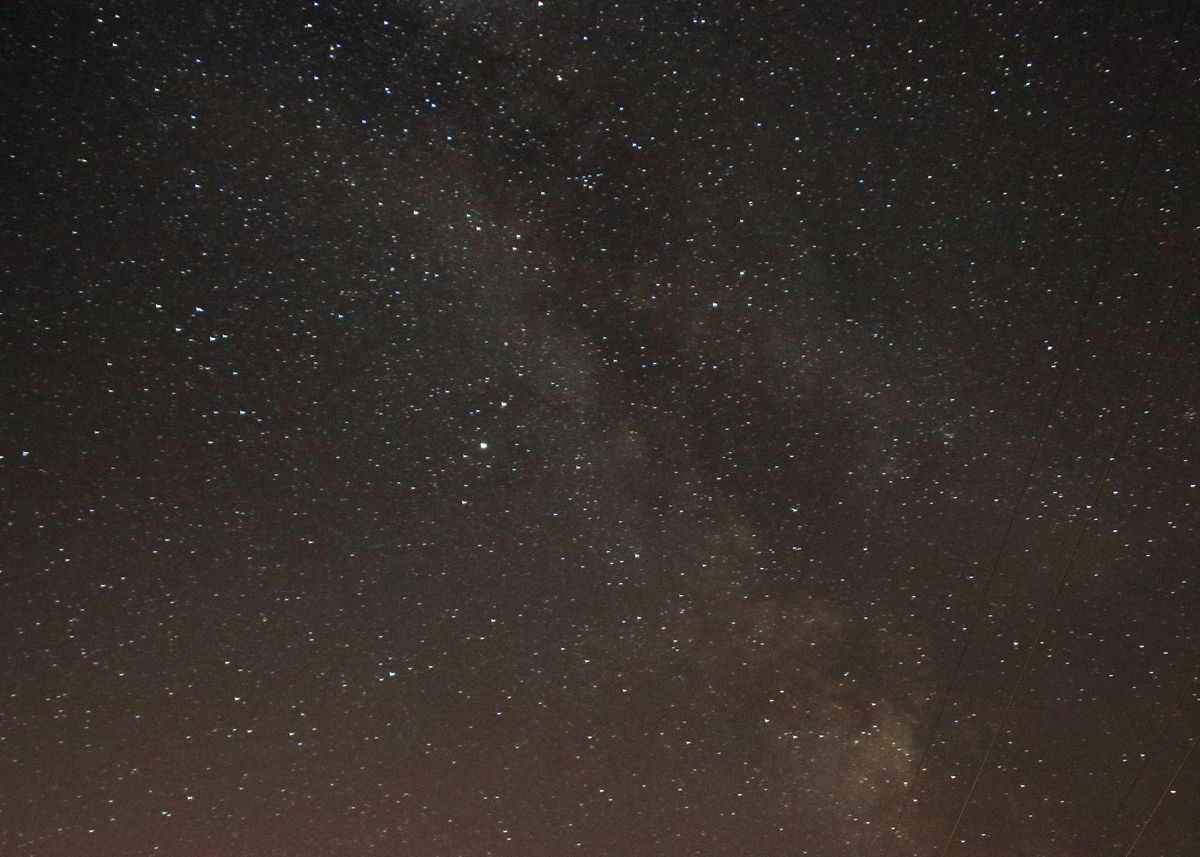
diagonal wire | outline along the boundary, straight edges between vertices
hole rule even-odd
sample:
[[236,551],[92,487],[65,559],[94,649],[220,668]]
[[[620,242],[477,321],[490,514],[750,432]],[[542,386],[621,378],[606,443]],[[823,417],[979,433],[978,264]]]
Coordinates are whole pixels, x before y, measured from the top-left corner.
[[[890,835],[882,857],[889,857],[908,804],[908,795],[913,792],[937,737],[952,691],[959,677],[977,627],[984,612],[1002,560],[1011,538],[1021,504],[1028,491],[1036,465],[1040,458],[1051,426],[1057,413],[1066,381],[1073,366],[1091,306],[1098,292],[1102,274],[1112,257],[1115,241],[1106,240],[1098,263],[1095,268],[1057,378],[1046,416],[1038,432],[1033,453],[1023,473],[1020,487],[1014,500],[996,553],[985,580],[984,588],[977,602],[977,608],[967,628],[963,643],[960,647],[949,679],[941,693],[941,699],[929,735],[918,761],[913,778],[903,794],[900,806],[890,828]],[[1146,122],[1143,128],[1127,179],[1117,202],[1108,232],[1116,233],[1148,140],[1150,126],[1157,112],[1158,103],[1169,73],[1171,62],[1169,58],[1160,77]],[[1179,26],[1181,32],[1190,8],[1184,14]]]
[[1043,645],[1045,633],[1078,555],[1090,524],[1094,518],[1104,489],[1111,475],[1112,466],[1131,434],[1137,408],[1134,404],[1143,398],[1154,364],[1163,342],[1171,319],[1178,305],[1183,289],[1174,284],[1170,304],[1160,323],[1158,334],[1139,379],[1136,391],[1130,400],[1130,404],[1121,433],[1108,456],[1083,520],[1052,595],[1046,607],[1031,646],[1027,650],[1017,677],[1009,693],[1001,716],[991,736],[987,749],[976,770],[970,787],[962,804],[950,833],[938,853],[943,856],[951,845],[965,814],[1000,735],[1003,731],[1028,672],[1037,649]]
[[1146,745],[1146,751],[1141,754],[1141,761],[1135,774],[1125,789],[1118,803],[1097,840],[1098,848],[1106,848],[1107,836],[1124,812],[1130,798],[1148,769],[1150,756],[1149,748],[1158,742],[1164,734],[1171,719],[1182,707],[1183,703],[1190,694],[1197,679],[1195,675],[1186,682],[1182,691],[1161,722],[1158,728]]
[[1165,787],[1139,830],[1137,835],[1125,853],[1124,857],[1130,857],[1164,800],[1173,787],[1176,780],[1194,751],[1197,743],[1197,737],[1192,737],[1188,750]]

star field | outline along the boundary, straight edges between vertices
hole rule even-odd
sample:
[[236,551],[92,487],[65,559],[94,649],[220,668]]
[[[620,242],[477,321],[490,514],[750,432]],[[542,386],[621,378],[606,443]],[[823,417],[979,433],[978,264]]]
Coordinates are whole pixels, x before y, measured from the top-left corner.
[[0,11],[3,187],[0,320],[0,854],[39,856],[768,857],[1187,855],[1200,853],[1198,436],[1200,337],[1197,272],[1200,19],[1182,3],[555,2],[486,0],[47,4],[15,0]]

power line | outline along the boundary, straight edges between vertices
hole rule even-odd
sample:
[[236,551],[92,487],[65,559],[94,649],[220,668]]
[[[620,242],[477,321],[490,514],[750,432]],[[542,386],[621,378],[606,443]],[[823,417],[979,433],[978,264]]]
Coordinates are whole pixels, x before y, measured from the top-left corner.
[[1035,653],[1044,643],[1045,633],[1087,533],[1088,524],[1093,520],[1101,497],[1119,453],[1131,434],[1137,409],[1134,404],[1142,399],[1157,355],[1165,338],[1165,334],[1183,290],[1173,284],[1171,301],[1160,323],[1160,329],[1142,372],[1135,392],[1130,401],[1130,405],[1121,433],[1107,458],[1090,503],[1085,507],[1087,511],[1079,527],[1078,533],[1045,610],[1032,644],[1028,647],[1017,677],[1009,693],[999,721],[996,726],[948,837],[937,854],[944,855],[951,845],[992,753],[1012,711],[1017,696],[1026,678]]
[[1149,747],[1157,743],[1164,734],[1172,716],[1180,710],[1184,701],[1190,694],[1198,676],[1194,676],[1186,682],[1183,689],[1174,703],[1168,710],[1155,733],[1147,743],[1147,750],[1141,754],[1141,761],[1135,774],[1125,789],[1114,811],[1102,830],[1097,840],[1098,847],[1104,848],[1109,832],[1123,813],[1129,800],[1148,768],[1150,756]]
[[1165,787],[1139,830],[1137,835],[1125,853],[1124,857],[1130,857],[1164,800],[1166,796],[1172,789],[1176,780],[1188,761],[1197,744],[1197,737],[1193,737],[1190,742],[1188,750]]
[[[1102,274],[1112,257],[1114,241],[1106,240],[1086,294],[1082,302],[1079,316],[1057,378],[1046,417],[1038,432],[1033,453],[1023,473],[1020,487],[1014,501],[994,559],[990,566],[983,590],[977,602],[976,611],[969,624],[949,679],[942,691],[941,698],[929,735],[918,761],[913,778],[903,795],[882,857],[889,857],[908,803],[908,795],[914,790],[939,731],[952,691],[958,679],[976,629],[987,604],[999,567],[1012,535],[1021,504],[1030,486],[1033,474],[1055,416],[1086,325],[1089,310],[1097,294]],[[1109,232],[1114,234],[1119,224],[1147,143],[1151,124],[1157,112],[1158,104],[1167,79],[1173,58],[1173,51],[1160,76],[1146,122],[1143,128],[1127,179],[1115,208]],[[965,803],[951,835],[955,832],[966,808]],[[1181,19],[1179,27],[1181,33],[1189,8]]]

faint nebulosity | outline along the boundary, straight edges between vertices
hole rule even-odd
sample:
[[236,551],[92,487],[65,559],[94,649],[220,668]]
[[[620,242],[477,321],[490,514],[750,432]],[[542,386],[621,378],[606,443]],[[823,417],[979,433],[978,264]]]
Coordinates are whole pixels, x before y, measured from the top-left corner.
[[378,854],[402,857],[873,857],[888,854],[1186,857],[1200,852],[1200,681],[1198,559],[1200,18],[1183,1],[950,3],[454,0],[155,3],[13,1],[0,10],[4,221],[0,307],[0,852],[17,857],[315,857]]

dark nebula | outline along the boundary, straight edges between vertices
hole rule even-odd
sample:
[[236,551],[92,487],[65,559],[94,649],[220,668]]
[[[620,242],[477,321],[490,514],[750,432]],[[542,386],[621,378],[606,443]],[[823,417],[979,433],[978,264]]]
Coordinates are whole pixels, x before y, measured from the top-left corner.
[[933,857],[1188,857],[1200,853],[1200,587],[1200,318],[1196,257],[1200,210],[1200,17],[1183,2],[815,2],[444,0],[166,3],[12,0],[0,8],[3,190],[0,323],[0,854],[15,857],[501,857]]

